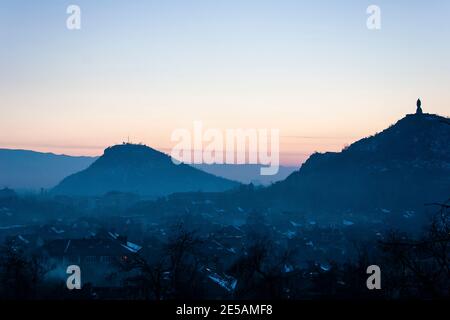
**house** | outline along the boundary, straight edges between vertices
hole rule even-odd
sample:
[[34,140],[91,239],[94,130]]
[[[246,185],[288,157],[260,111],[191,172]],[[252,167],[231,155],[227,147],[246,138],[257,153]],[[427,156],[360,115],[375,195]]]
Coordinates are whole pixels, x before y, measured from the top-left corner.
[[140,246],[130,242],[126,238],[110,232],[108,237],[97,237],[81,239],[58,239],[52,240],[43,245],[40,251],[41,261],[54,270],[66,270],[69,265],[76,265],[80,267],[82,274],[82,281],[85,283],[91,283],[96,286],[113,286],[118,285],[108,277],[117,270],[117,266],[120,261],[125,261],[141,250]]

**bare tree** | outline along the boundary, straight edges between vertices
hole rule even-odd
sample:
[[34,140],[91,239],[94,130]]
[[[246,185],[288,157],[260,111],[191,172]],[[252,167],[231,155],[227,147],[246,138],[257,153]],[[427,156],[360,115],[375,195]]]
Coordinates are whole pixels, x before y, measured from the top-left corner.
[[423,296],[433,298],[450,297],[450,211],[449,201],[442,204],[430,204],[439,206],[439,210],[433,218],[424,235],[418,240],[412,239],[404,235],[400,235],[396,233],[392,233],[388,240],[380,243],[382,249],[386,255],[387,261],[393,280],[386,283],[404,295]]
[[169,269],[165,264],[164,257],[155,263],[151,263],[141,255],[137,254],[124,261],[120,261],[118,267],[123,272],[128,272],[132,274],[124,279],[127,284],[139,289],[141,294],[144,299],[150,299],[159,300],[163,299],[164,295],[167,291],[167,285],[164,280],[164,276]]
[[228,271],[238,279],[238,286],[235,295],[238,298],[254,298],[258,297],[269,298],[283,298],[283,289],[287,289],[286,284],[288,279],[295,276],[297,272],[293,270],[285,272],[285,266],[289,265],[294,253],[291,249],[278,252],[274,250],[270,241],[266,239],[258,239],[248,247],[245,254],[238,258]]
[[182,224],[175,226],[175,232],[168,242],[160,248],[157,257],[145,257],[141,254],[135,254],[125,261],[119,261],[118,268],[122,271],[131,274],[124,280],[129,284],[141,290],[144,299],[154,299],[159,300],[167,298],[186,297],[193,293],[196,288],[196,281],[199,276],[200,265],[204,261],[204,257],[199,253],[198,247],[202,242],[195,234],[195,232],[186,230]]
[[7,299],[32,299],[36,297],[38,287],[46,271],[45,270],[36,257],[27,258],[22,250],[14,245],[12,242],[5,242],[0,249],[0,296]]

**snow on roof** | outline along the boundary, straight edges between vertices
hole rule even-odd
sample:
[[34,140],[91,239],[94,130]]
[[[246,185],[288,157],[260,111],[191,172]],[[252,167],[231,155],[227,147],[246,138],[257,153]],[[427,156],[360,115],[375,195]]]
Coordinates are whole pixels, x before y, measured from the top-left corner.
[[231,247],[233,248],[227,248],[227,251],[231,252],[231,253],[235,254],[236,252],[235,248]]
[[110,232],[107,233],[114,239],[117,239],[119,236],[119,234]]
[[45,249],[50,256],[78,255],[83,256],[118,256],[132,252],[137,250],[137,247],[133,244],[129,244],[125,242],[120,242],[116,240],[107,238],[108,239],[98,238],[85,238],[81,239],[59,239],[50,241],[45,245]]
[[293,227],[301,227],[302,225],[293,221],[290,221],[290,222]]
[[213,242],[217,245],[219,246],[217,247],[223,248],[223,245],[219,242],[217,240],[213,240]]
[[66,253],[71,243],[71,240],[69,239],[66,246],[64,250],[64,253]]
[[354,222],[347,220],[346,221],[344,218],[343,223],[345,226],[349,226],[354,225]]
[[29,243],[29,240],[28,240],[21,235],[18,235],[18,238],[22,241],[27,244]]
[[307,242],[306,245],[309,246],[313,247],[314,245],[312,241],[311,240]]
[[56,229],[55,227],[51,227],[50,229],[55,233],[57,234],[61,234],[65,232],[65,231],[61,229],[61,230]]
[[10,226],[6,226],[0,227],[0,230],[6,230],[10,229],[21,228],[26,227],[26,225],[12,225]]
[[295,237],[296,233],[297,232],[293,231],[288,230],[287,232],[283,233],[288,239],[293,239]]
[[126,244],[122,244],[120,245],[131,252],[136,253],[140,250],[142,249],[142,247],[138,245],[131,242],[127,242]]
[[224,275],[224,277],[222,277],[215,273],[213,273],[207,277],[212,280],[212,281],[220,286],[230,292],[235,290],[235,289],[237,285],[237,279],[227,275]]
[[328,264],[326,263],[322,264],[321,262],[320,266],[321,270],[325,271],[329,271],[331,268],[332,267]]
[[283,271],[286,273],[292,272],[294,269],[294,267],[293,266],[289,264],[285,264],[283,268]]

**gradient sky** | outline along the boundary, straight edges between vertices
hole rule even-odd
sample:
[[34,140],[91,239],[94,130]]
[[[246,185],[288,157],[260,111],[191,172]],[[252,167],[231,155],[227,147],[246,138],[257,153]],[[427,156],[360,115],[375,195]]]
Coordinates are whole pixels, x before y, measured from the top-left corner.
[[[298,165],[313,151],[338,151],[344,146],[383,129],[414,110],[416,98],[422,97],[424,111],[449,116],[450,105],[450,1],[326,1],[202,0],[114,1],[0,0],[0,147],[29,149],[76,155],[99,155],[105,147],[130,139],[166,151],[174,145],[170,140],[171,132],[178,128],[191,129],[194,120],[201,120],[206,128],[279,128],[281,136],[281,159],[283,164]],[[70,31],[66,28],[66,9],[69,4],[78,4],[82,11],[82,30]],[[371,3],[381,7],[381,30],[371,31],[366,28],[366,9]]]

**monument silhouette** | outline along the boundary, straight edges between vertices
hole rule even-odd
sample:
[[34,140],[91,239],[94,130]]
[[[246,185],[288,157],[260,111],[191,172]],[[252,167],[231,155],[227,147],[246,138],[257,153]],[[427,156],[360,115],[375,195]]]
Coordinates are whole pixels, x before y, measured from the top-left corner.
[[423,114],[423,111],[421,107],[421,101],[419,98],[417,101],[417,105],[416,114],[419,115]]

